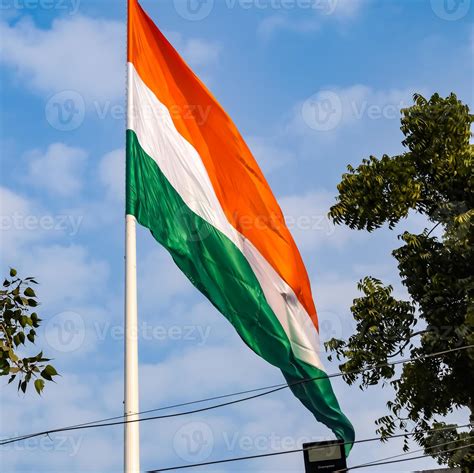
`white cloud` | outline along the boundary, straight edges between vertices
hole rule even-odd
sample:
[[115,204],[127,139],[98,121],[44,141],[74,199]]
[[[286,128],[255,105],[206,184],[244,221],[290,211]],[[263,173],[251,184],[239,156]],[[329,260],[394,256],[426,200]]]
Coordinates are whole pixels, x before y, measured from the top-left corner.
[[267,41],[280,31],[288,31],[298,33],[308,33],[317,31],[322,27],[317,17],[301,20],[294,20],[286,16],[279,14],[266,17],[260,23],[257,28],[257,34],[259,38]]
[[[91,18],[80,14],[53,20],[50,29],[44,29],[35,24],[31,18],[24,18],[11,25],[4,21],[0,21],[0,63],[9,67],[19,79],[30,89],[45,96],[62,101],[67,98],[74,100],[78,114],[74,115],[74,120],[67,124],[57,123],[56,109],[47,110],[49,120],[55,120],[53,126],[59,129],[68,126],[76,128],[81,124],[85,110],[94,110],[97,115],[112,113],[111,105],[121,100],[125,92],[125,24],[119,21]],[[198,69],[202,78],[208,78],[208,67],[218,62],[222,49],[221,44],[195,37],[189,39],[178,32],[170,32],[169,36],[174,46],[191,66]]]
[[308,8],[309,4],[305,2],[306,9],[299,5],[299,2],[294,2],[294,8],[291,13],[299,8],[304,15],[304,19],[299,19],[282,8],[280,12],[264,18],[259,24],[257,28],[257,35],[264,40],[269,40],[277,33],[283,31],[288,31],[296,33],[311,33],[320,30],[323,25],[329,21],[336,21],[339,23],[346,21],[351,20],[359,14],[362,9],[368,2],[368,0],[320,0],[312,3],[311,9]]
[[27,85],[36,91],[46,94],[56,93],[63,90],[75,90],[87,99],[114,100],[123,96],[125,67],[125,28],[123,22],[96,19],[75,15],[74,17],[55,19],[50,29],[41,29],[28,18],[23,19],[11,26],[4,22],[0,22],[0,35],[2,39],[0,47],[0,61],[12,68]]
[[[143,405],[154,405],[176,399],[176,392],[174,384],[176,373],[180,373],[180,384],[181,396],[186,402],[186,393],[191,392],[197,399],[211,394],[216,389],[215,382],[230,392],[234,389],[242,386],[242,378],[246,380],[245,384],[249,386],[258,386],[262,379],[258,375],[257,365],[262,365],[243,343],[239,347],[210,347],[194,348],[168,358],[162,363],[154,365],[150,364],[141,367],[142,392]],[[155,382],[156,378],[163,381],[162,388],[157,392]],[[233,367],[229,371],[229,366]]]
[[[102,234],[111,230],[113,224],[115,232],[111,234],[120,239],[123,237],[122,232],[116,232],[117,225],[123,225],[125,198],[125,173],[126,157],[124,148],[118,148],[103,155],[94,171],[101,190],[102,198],[91,200],[83,200],[77,203],[77,207],[67,208],[67,214],[76,220],[81,219],[81,228],[86,230],[94,230],[101,229]],[[103,229],[107,226],[107,230]]]
[[298,246],[302,250],[313,250],[322,247],[333,247],[340,248],[350,241],[353,242],[357,235],[362,234],[342,226],[335,226],[328,217],[328,213],[331,206],[336,201],[332,193],[324,191],[318,192],[310,192],[304,195],[291,195],[280,198],[279,202],[285,216],[286,222]]
[[201,39],[192,38],[186,41],[183,51],[183,55],[189,62],[193,66],[204,66],[216,63],[218,60],[223,47],[220,44],[213,42],[206,41]]
[[[46,428],[55,428],[100,418],[115,414],[119,407],[109,413],[104,409],[105,405],[100,403],[100,397],[95,394],[100,389],[101,381],[98,377],[86,374],[82,376],[63,371],[57,383],[47,383],[42,397],[37,396],[33,389],[25,396],[17,394],[14,385],[0,389],[0,400],[3,431],[2,437],[40,431]],[[118,429],[105,432],[98,429],[90,432],[83,431],[53,434],[49,436],[43,436],[2,447],[0,458],[3,471],[106,471],[106,469],[115,467],[116,471],[120,468],[121,459],[117,457],[117,444],[121,443],[122,431]],[[17,408],[21,403],[21,409]]]
[[4,264],[15,266],[26,253],[26,245],[48,240],[54,240],[76,235],[82,226],[83,216],[66,213],[53,213],[45,209],[36,201],[19,194],[7,188],[0,186],[0,252]]
[[17,251],[24,243],[33,241],[40,237],[40,229],[28,230],[25,229],[25,222],[28,217],[38,215],[38,210],[32,201],[4,187],[0,187],[0,213],[1,223],[0,242],[2,258],[10,258],[9,264],[14,264],[12,260],[15,258]]
[[52,245],[36,247],[31,251],[22,255],[19,269],[23,274],[26,270],[30,275],[35,276],[40,283],[37,291],[41,301],[49,307],[59,304],[62,310],[73,305],[97,296],[103,297],[105,285],[107,281],[109,270],[107,263],[92,257],[84,247],[77,245],[66,246]]
[[[339,176],[346,171],[347,163],[358,164],[363,157],[398,154],[403,151],[402,141],[403,135],[400,130],[401,109],[411,105],[414,91],[424,92],[423,88],[411,87],[404,89],[377,89],[365,85],[357,84],[346,88],[328,86],[321,89],[306,99],[295,104],[289,113],[281,133],[293,146],[298,157],[311,161],[319,161],[319,165],[331,164],[329,171],[334,188],[339,181]],[[318,185],[328,186],[327,179],[322,180],[322,174]]]
[[77,195],[82,189],[83,185],[82,179],[87,159],[87,154],[83,149],[68,146],[62,143],[54,143],[49,146],[45,153],[37,150],[26,153],[26,159],[28,162],[28,170],[26,178],[31,185],[45,190],[51,193],[63,197],[69,197]]
[[[289,391],[289,389],[266,397],[206,413],[172,419],[140,423],[142,466],[145,470],[201,460],[201,444],[193,451],[189,442],[209,441],[209,459],[273,452],[301,447],[301,443],[310,439],[315,441],[332,438],[329,430],[317,422]],[[81,377],[65,372],[57,384],[48,384],[44,394],[41,398],[32,393],[20,399],[15,390],[9,388],[0,390],[2,419],[8,427],[6,434],[24,433],[94,420],[110,416],[121,415],[122,373],[101,376],[86,374]],[[122,457],[116,453],[122,449],[123,428],[114,427],[55,434],[2,448],[1,459],[5,471],[88,471],[115,472],[120,470]],[[220,395],[227,375],[217,387],[211,371],[223,354],[225,374],[231,373],[236,358],[228,359],[225,351],[207,353],[215,357],[205,359],[200,356],[195,360],[189,355],[183,358],[184,369],[179,363],[173,366],[181,371],[163,371],[151,365],[141,366],[142,392],[147,390],[141,409],[162,407],[161,390],[170,391],[170,401],[175,401],[196,399],[202,391]],[[386,412],[384,402],[390,398],[390,389],[377,393],[348,387],[340,381],[333,380],[342,405],[356,426],[357,437],[361,439],[375,436],[373,420]],[[239,471],[273,472],[277,471],[300,472],[302,467],[302,455],[295,454],[269,459],[255,460],[241,465]],[[401,443],[394,441],[383,444],[355,445],[350,460],[350,466],[401,452]],[[247,379],[247,373],[239,370],[235,373],[235,389],[263,385],[260,368],[247,365],[253,379]],[[221,469],[212,469],[217,473],[235,470],[225,466]],[[208,370],[203,369],[201,362],[208,362]],[[177,385],[176,372],[182,374]],[[424,465],[432,465],[434,461],[426,460]],[[22,409],[12,408],[22,402]],[[191,433],[197,433],[197,439],[192,437]],[[230,392],[234,388],[226,385]]]
[[274,144],[272,144],[271,140],[255,136],[249,136],[246,140],[257,162],[261,168],[264,174],[270,173],[285,165],[287,163],[296,159],[296,156],[292,152]]
[[187,62],[191,67],[195,67],[204,68],[202,67],[213,65],[218,62],[222,49],[222,45],[219,43],[214,41],[210,41],[198,38],[185,38],[180,32],[166,32],[167,38]]
[[341,277],[335,274],[323,274],[323,276],[312,281],[312,287],[318,314],[321,344],[334,337],[340,339],[348,339],[354,332],[355,325],[350,311],[354,298],[359,297],[360,293],[357,289],[357,278],[346,277]]
[[141,307],[146,310],[156,310],[170,302],[171,299],[182,299],[185,295],[194,294],[196,290],[176,265],[169,254],[153,240],[153,249],[149,250],[140,260],[138,271],[138,279]]
[[327,0],[333,5],[331,14],[341,17],[349,18],[354,16],[360,13],[362,9],[369,3],[369,0]]
[[399,122],[401,115],[401,109],[409,106],[412,102],[412,98],[415,88],[382,90],[377,90],[363,84],[357,84],[346,88],[334,87],[328,87],[320,90],[295,106],[293,112],[293,117],[288,126],[289,131],[297,135],[319,134],[321,138],[334,139],[338,131],[345,127],[371,123],[375,124],[388,120]]
[[125,198],[125,149],[118,149],[105,154],[100,162],[98,171],[99,179],[104,186],[108,197],[114,201],[123,202]]

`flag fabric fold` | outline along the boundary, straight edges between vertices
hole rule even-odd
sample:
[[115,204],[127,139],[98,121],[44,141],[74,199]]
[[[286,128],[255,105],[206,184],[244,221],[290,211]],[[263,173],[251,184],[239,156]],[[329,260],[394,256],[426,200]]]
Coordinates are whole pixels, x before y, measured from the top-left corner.
[[177,265],[191,281],[231,323],[245,343],[257,354],[281,370],[293,392],[318,420],[328,426],[338,438],[346,442],[346,453],[350,451],[354,437],[353,427],[341,410],[319,357],[318,323],[309,280],[305,267],[276,200],[248,147],[230,118],[212,95],[187,65],[143,10],[137,0],[129,0],[128,37],[127,181],[126,212],[151,231],[155,239],[167,249]]

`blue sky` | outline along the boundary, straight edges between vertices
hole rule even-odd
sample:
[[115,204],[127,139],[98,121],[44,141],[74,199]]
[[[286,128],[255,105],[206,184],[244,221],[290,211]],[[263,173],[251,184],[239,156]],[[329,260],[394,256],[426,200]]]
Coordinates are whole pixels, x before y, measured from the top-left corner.
[[[354,329],[349,310],[358,279],[369,274],[394,284],[397,295],[404,296],[390,252],[397,244],[396,235],[405,229],[420,230],[430,224],[414,214],[391,233],[385,228],[370,235],[332,226],[325,216],[337,193],[336,186],[348,163],[357,164],[364,156],[400,153],[399,109],[409,105],[413,92],[447,94],[452,91],[472,107],[473,8],[470,1],[334,0],[207,0],[192,10],[186,1],[142,0],[142,5],[213,92],[240,128],[276,193],[308,267],[321,323],[322,342],[334,336],[348,338]],[[17,394],[14,388],[2,386],[0,393],[1,437],[118,415],[122,412],[123,239],[125,34],[125,0],[0,0],[1,148],[1,271],[11,265],[38,278],[44,324],[38,344],[52,357],[62,376],[55,385],[48,385],[43,396]],[[169,258],[144,229],[138,229],[140,337],[141,409],[145,409],[280,382],[281,374],[249,352],[227,323],[174,267]],[[332,438],[328,429],[315,421],[290,393],[285,392],[202,415],[142,424],[142,465],[143,469],[296,448],[303,440]],[[42,438],[0,450],[3,472],[119,472],[121,467],[121,427]],[[334,388],[360,439],[375,435],[374,419],[383,415],[391,389],[378,386],[364,393],[335,379]],[[302,459],[298,454],[206,470],[215,471],[301,472]],[[352,465],[400,453],[400,442],[355,445],[349,461]],[[429,459],[402,466],[388,466],[386,470],[407,471],[434,464]],[[453,413],[451,420],[463,419],[463,413]],[[338,366],[326,363],[331,373]]]

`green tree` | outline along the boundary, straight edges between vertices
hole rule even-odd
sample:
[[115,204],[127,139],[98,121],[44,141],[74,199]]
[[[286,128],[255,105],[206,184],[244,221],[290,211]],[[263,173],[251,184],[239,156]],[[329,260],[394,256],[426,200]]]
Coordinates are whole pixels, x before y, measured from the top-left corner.
[[11,268],[9,276],[3,283],[3,288],[0,292],[0,376],[9,376],[9,384],[17,378],[19,390],[26,392],[28,384],[33,380],[36,391],[41,394],[45,384],[45,380],[50,381],[58,374],[54,367],[46,363],[51,360],[44,357],[42,352],[30,357],[21,357],[19,351],[28,342],[34,345],[36,337],[36,330],[40,325],[41,320],[34,311],[38,304],[37,296],[32,286],[38,283],[31,276],[24,279],[17,278],[17,270]]
[[[401,155],[365,158],[357,168],[349,167],[338,187],[337,203],[330,209],[330,216],[335,223],[370,232],[385,225],[392,229],[413,211],[427,217],[429,227],[420,234],[405,232],[400,235],[401,246],[391,253],[397,261],[401,281],[408,293],[407,300],[399,300],[394,296],[392,287],[373,277],[367,276],[357,284],[362,296],[353,301],[351,311],[356,323],[356,332],[347,340],[331,339],[325,347],[336,355],[346,382],[365,389],[372,385],[389,383],[394,388],[394,399],[387,403],[388,414],[377,420],[378,433],[386,438],[399,429],[403,432],[414,432],[416,441],[440,463],[461,467],[464,472],[474,472],[474,450],[472,446],[450,453],[441,452],[474,443],[474,349],[469,349],[448,353],[440,357],[423,359],[403,365],[401,369],[386,367],[356,375],[350,372],[387,362],[404,354],[414,358],[474,344],[473,328],[474,320],[473,238],[474,234],[473,147],[470,143],[473,116],[454,94],[442,99],[437,93],[428,100],[417,93],[414,97],[414,105],[402,111],[401,126],[405,151]],[[466,413],[466,424],[471,422],[470,432],[445,423],[447,415],[458,409]],[[436,226],[441,236],[432,235]],[[404,448],[408,450],[408,436]]]

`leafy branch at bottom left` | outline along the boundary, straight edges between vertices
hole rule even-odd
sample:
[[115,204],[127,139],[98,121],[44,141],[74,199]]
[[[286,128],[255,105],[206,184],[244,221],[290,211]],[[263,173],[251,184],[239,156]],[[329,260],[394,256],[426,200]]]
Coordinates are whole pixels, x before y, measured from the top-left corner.
[[39,395],[45,386],[45,381],[53,381],[54,376],[58,375],[56,369],[48,363],[50,359],[43,357],[43,351],[34,356],[20,356],[21,349],[28,343],[34,344],[36,339],[36,329],[40,326],[41,320],[35,310],[39,303],[33,286],[39,283],[31,276],[24,279],[19,278],[15,269],[11,268],[9,275],[5,280],[0,291],[0,376],[9,376],[8,384],[18,380],[18,389],[25,393],[31,381]]

